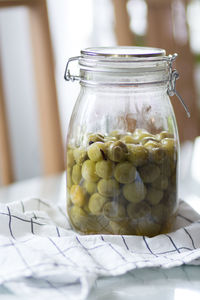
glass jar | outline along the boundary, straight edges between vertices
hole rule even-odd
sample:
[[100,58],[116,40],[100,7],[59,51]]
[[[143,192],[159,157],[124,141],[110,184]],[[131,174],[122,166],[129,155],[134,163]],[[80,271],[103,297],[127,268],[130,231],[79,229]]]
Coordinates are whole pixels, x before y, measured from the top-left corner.
[[[178,176],[179,140],[174,112],[168,96],[175,93],[175,75],[173,76],[172,64],[176,56],[166,56],[164,49],[140,47],[124,47],[100,48],[88,48],[81,51],[81,56],[72,58],[68,62],[65,73],[65,80],[79,80],[81,87],[79,95],[72,114],[68,131],[67,144],[67,210],[73,228],[83,234],[118,234],[154,236],[171,230],[176,215],[178,203]],[[69,71],[69,63],[73,60],[78,60],[80,68],[80,76],[72,76]]]

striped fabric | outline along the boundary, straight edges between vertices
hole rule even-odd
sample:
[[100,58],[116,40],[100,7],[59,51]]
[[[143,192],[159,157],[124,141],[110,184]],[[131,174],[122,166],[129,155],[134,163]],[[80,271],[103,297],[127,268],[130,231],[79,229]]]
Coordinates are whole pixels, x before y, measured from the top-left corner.
[[168,268],[185,264],[200,264],[200,216],[182,200],[180,204],[175,231],[168,234],[163,234],[152,238],[133,236],[92,235],[88,236],[79,235],[72,230],[67,218],[65,208],[61,206],[53,206],[46,201],[36,198],[14,202],[8,205],[0,204],[0,285],[5,287],[20,295],[24,291],[29,292],[30,283],[34,285],[35,299],[39,292],[41,299],[45,299],[45,292],[50,289],[52,297],[72,299],[86,299],[88,294],[96,279],[101,276],[114,276],[126,273],[130,270],[147,267],[155,267]]

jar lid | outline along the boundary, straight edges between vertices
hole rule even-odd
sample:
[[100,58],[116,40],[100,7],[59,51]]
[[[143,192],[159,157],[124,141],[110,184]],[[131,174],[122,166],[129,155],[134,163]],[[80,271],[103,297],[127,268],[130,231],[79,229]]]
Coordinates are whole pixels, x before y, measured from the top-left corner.
[[118,58],[132,58],[136,57],[141,58],[164,56],[166,55],[166,51],[164,49],[148,47],[144,47],[124,46],[120,46],[116,47],[94,47],[88,48],[81,50],[81,54],[85,56],[85,55],[90,56],[98,56]]

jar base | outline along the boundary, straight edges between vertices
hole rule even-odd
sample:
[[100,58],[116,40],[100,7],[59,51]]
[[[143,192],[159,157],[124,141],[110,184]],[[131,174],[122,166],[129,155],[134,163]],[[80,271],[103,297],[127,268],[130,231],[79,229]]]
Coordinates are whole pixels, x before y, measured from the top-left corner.
[[153,237],[157,235],[164,234],[168,233],[173,231],[176,217],[177,213],[175,213],[169,217],[167,221],[161,224],[152,222],[148,220],[144,220],[139,223],[134,222],[134,226],[132,220],[126,219],[128,220],[115,221],[117,220],[109,220],[103,216],[100,215],[95,217],[89,216],[82,216],[78,221],[73,219],[68,210],[68,213],[73,230],[82,235],[97,235],[101,234],[108,235],[131,235],[144,236]]

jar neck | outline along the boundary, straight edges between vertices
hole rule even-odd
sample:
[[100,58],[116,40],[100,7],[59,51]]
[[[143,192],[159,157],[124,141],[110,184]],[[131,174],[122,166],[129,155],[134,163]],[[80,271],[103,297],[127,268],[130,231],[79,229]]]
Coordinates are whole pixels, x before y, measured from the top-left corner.
[[102,62],[96,61],[96,63],[90,64],[85,64],[80,62],[80,83],[83,85],[95,86],[99,85],[106,86],[141,86],[156,85],[167,86],[169,81],[169,64],[165,61],[156,61],[131,63],[130,62],[116,63],[113,62],[104,64]]

